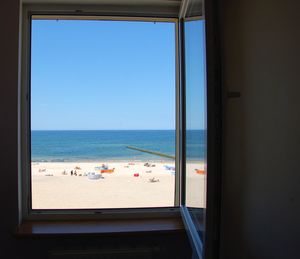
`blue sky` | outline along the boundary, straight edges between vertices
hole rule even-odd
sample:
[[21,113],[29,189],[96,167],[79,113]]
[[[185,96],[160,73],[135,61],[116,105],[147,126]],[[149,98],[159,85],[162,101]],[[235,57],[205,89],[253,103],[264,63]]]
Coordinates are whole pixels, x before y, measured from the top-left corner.
[[[31,124],[33,130],[79,130],[136,129],[175,129],[175,25],[171,23],[134,22],[93,21],[33,20],[32,25],[31,91]],[[202,127],[200,123],[195,123],[194,127]]]

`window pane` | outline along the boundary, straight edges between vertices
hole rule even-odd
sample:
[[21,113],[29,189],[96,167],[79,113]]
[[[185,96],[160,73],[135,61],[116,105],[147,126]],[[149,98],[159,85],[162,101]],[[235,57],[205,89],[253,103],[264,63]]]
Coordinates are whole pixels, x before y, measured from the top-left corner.
[[64,20],[32,20],[31,54],[31,174],[32,208],[37,209],[127,208],[134,207],[155,207],[174,206],[175,169],[175,23],[159,22],[147,22]]
[[189,209],[192,218],[197,229],[199,230],[203,229],[203,215],[206,204],[206,106],[205,75],[204,40],[204,21],[202,20],[185,21],[185,62],[186,84],[186,205]]

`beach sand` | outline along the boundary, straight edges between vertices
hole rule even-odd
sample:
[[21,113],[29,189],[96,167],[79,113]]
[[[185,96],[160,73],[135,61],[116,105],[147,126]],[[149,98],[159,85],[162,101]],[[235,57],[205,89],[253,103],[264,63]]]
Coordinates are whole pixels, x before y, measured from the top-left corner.
[[[147,162],[131,162],[102,161],[98,162],[46,162],[32,163],[32,209],[74,209],[117,208],[152,207],[159,207],[174,206],[175,176],[172,170],[168,170],[163,166],[168,165],[175,166],[170,162],[148,162],[154,166],[147,167],[143,165]],[[195,173],[195,168],[202,169],[205,165],[198,163],[189,163],[187,167],[187,205],[194,207],[205,207],[205,175]],[[107,164],[109,168],[115,168],[113,173],[102,173],[103,179],[92,180],[83,175],[89,172],[100,172],[94,168],[103,164]],[[77,176],[70,174],[71,170],[75,171],[75,167],[79,167],[82,169],[76,169]],[[154,182],[150,182],[151,177],[160,181]],[[136,178],[134,174],[140,174]]]

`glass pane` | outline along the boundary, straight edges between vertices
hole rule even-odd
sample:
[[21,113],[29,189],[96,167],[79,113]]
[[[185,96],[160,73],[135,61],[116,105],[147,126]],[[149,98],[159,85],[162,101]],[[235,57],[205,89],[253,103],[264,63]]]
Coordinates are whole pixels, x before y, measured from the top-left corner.
[[190,215],[197,230],[200,236],[203,236],[204,224],[204,209],[206,206],[206,101],[205,78],[205,61],[204,30],[204,20],[195,20],[185,21],[185,55],[186,97],[186,205],[189,209]]
[[175,24],[166,22],[93,21],[81,20],[32,20],[31,57],[31,175],[32,209],[85,209],[151,207],[161,207],[174,206],[175,168]]

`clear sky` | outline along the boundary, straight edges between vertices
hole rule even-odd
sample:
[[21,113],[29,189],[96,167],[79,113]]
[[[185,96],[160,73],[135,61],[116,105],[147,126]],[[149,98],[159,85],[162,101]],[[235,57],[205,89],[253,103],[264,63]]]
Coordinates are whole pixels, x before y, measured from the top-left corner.
[[[33,130],[90,130],[113,129],[175,129],[175,27],[174,23],[96,21],[32,20],[31,95],[31,124]],[[203,124],[196,123],[194,128],[203,127]]]

